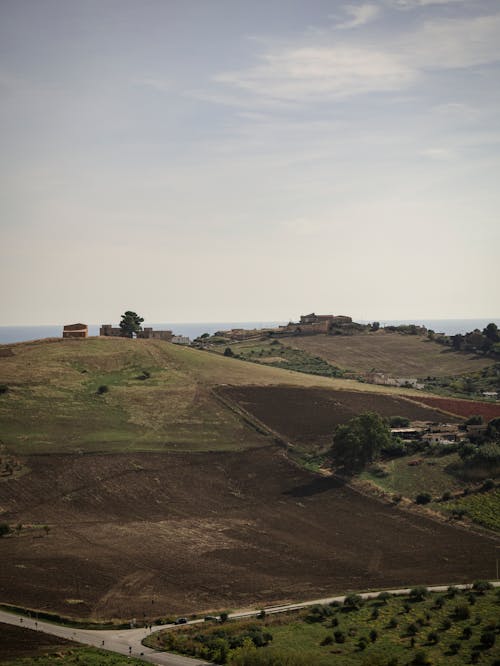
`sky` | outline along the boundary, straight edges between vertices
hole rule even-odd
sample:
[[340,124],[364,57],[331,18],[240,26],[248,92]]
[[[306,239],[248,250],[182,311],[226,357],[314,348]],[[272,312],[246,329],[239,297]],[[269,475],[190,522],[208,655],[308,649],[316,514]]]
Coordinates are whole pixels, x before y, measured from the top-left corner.
[[500,185],[500,0],[383,0],[368,2],[321,0],[4,0],[0,1],[0,325],[117,322],[128,308],[154,322],[293,320],[308,312],[352,315],[357,320],[500,317]]

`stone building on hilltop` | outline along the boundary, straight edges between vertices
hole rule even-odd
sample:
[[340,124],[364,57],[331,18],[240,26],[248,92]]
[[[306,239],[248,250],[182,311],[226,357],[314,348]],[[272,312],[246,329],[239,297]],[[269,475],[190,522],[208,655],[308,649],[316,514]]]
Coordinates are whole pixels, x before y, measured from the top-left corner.
[[[159,339],[171,342],[173,334],[171,330],[155,330],[151,327],[146,327],[142,330],[136,333],[136,337],[142,339]],[[126,337],[120,327],[114,327],[110,324],[105,324],[100,327],[99,335],[105,337]]]
[[63,338],[88,338],[88,325],[80,323],[75,323],[77,324],[64,325],[63,330]]

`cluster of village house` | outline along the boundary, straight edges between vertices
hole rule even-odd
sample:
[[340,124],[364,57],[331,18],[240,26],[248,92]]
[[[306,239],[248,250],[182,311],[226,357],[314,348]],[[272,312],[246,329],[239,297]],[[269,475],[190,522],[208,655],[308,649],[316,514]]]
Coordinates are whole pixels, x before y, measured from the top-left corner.
[[[190,337],[175,335],[169,330],[155,330],[151,327],[146,327],[137,333],[137,338],[146,339],[158,339],[163,340],[177,344],[190,344]],[[88,337],[88,326],[84,324],[78,323],[63,326],[63,338],[84,338]],[[99,335],[105,337],[122,337],[123,333],[122,329],[118,327],[114,327],[109,324],[103,324],[100,328]]]
[[424,422],[414,422],[408,427],[392,428],[391,433],[396,436],[400,437],[403,442],[419,441],[431,444],[443,444],[459,442],[468,438],[484,434],[487,428],[487,424],[475,425],[447,424]]

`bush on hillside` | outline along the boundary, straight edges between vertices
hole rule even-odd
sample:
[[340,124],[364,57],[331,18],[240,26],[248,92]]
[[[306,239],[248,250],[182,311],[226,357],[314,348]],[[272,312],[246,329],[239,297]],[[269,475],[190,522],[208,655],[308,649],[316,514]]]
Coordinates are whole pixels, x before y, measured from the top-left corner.
[[416,496],[415,500],[416,504],[422,505],[427,504],[432,500],[432,498],[430,494],[425,492],[424,493],[420,493]]

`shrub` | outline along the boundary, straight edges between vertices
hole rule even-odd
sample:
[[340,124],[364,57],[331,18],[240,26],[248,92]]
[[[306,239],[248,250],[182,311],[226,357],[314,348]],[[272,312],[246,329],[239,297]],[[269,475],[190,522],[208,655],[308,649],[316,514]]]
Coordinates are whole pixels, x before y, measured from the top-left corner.
[[463,628],[462,635],[462,639],[464,640],[468,640],[471,638],[473,631],[472,633],[472,628],[469,626],[467,626]]
[[442,629],[445,630],[445,631],[450,629],[452,625],[452,623],[450,619],[448,618],[444,618],[441,625]]
[[378,634],[377,630],[373,629],[372,629],[369,634],[370,641],[373,643],[376,642],[377,638],[378,638]]
[[447,590],[447,596],[450,598],[454,598],[458,593],[459,595],[459,589],[455,586],[449,586]]
[[418,586],[411,589],[409,595],[410,599],[414,601],[422,601],[426,597],[428,593],[428,589],[424,586]]
[[456,519],[460,519],[467,515],[467,511],[463,508],[454,508],[452,511],[452,517]]
[[345,597],[344,602],[344,607],[350,610],[353,609],[358,609],[362,605],[363,601],[362,597],[357,594],[350,594]]
[[392,416],[389,421],[391,428],[404,428],[409,426],[410,425],[410,421],[408,418],[400,416]]
[[229,357],[234,357],[234,354],[231,348],[227,346],[224,352],[224,356]]
[[392,597],[391,593],[384,591],[378,594],[377,599],[384,602],[384,604],[387,604],[388,599]]
[[97,390],[96,393],[99,395],[101,395],[108,392],[109,391],[109,387],[106,385],[100,385]]
[[452,497],[452,493],[449,491],[445,491],[442,495],[442,501],[449,501]]
[[418,627],[416,623],[412,623],[408,625],[407,630],[407,635],[410,636],[415,636],[418,632]]
[[389,621],[388,626],[390,628],[397,628],[398,624],[398,621],[396,617],[392,617]]
[[360,637],[357,643],[357,646],[360,651],[361,651],[365,650],[368,644],[368,642],[366,638],[364,637]]
[[9,525],[6,523],[0,523],[0,538],[4,536],[9,534],[11,530],[10,529]]
[[9,389],[7,385],[3,384],[0,384],[0,395],[7,393]]
[[449,650],[452,655],[453,655],[457,654],[460,649],[460,643],[456,642],[452,642],[449,647]]
[[345,634],[344,632],[340,630],[336,630],[334,633],[334,636],[335,642],[340,644],[345,642],[346,639]]
[[326,605],[317,604],[312,607],[309,613],[306,618],[306,621],[313,623],[314,622],[321,622],[327,617],[332,615],[333,611],[330,606]]
[[487,478],[483,483],[481,487],[481,491],[487,491],[491,490],[496,487],[495,486],[495,482],[491,478]]
[[330,645],[333,643],[333,637],[329,635],[322,640],[320,644],[321,646]]
[[492,584],[485,580],[478,580],[473,583],[472,589],[480,594],[484,594],[487,591],[492,589],[493,588]]
[[413,666],[428,666],[433,663],[432,662],[424,651],[418,651],[415,655],[414,659],[410,662]]
[[434,645],[438,643],[439,641],[439,634],[436,632],[438,631],[432,631],[428,633],[427,639],[429,643]]
[[469,607],[465,604],[458,604],[453,610],[452,617],[458,621],[465,620],[470,618],[470,611]]
[[416,504],[422,505],[426,504],[430,502],[432,498],[430,494],[426,492],[422,493],[420,493],[416,496],[415,500]]
[[489,649],[494,646],[496,638],[495,633],[492,631],[483,631],[480,638],[481,645],[482,645],[484,649]]

